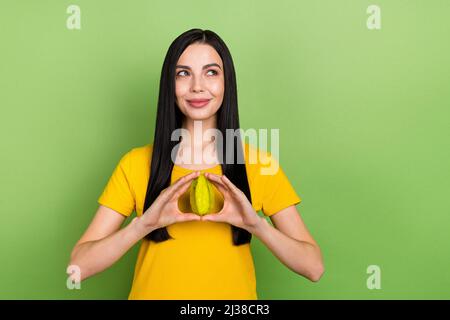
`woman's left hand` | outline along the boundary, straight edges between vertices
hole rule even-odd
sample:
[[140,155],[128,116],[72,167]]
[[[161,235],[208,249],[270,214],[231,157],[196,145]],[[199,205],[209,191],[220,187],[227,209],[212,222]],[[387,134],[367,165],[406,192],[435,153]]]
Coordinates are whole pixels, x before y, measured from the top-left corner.
[[244,193],[238,188],[224,175],[221,176],[210,173],[205,173],[205,177],[208,179],[217,187],[224,197],[224,205],[220,212],[209,214],[202,216],[203,221],[225,222],[235,226],[246,230],[251,233],[254,233],[261,223],[263,218],[258,215]]

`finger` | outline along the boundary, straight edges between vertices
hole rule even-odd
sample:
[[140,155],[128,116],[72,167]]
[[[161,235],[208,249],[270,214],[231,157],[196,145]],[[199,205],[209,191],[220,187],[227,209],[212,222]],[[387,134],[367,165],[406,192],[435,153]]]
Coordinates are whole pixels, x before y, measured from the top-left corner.
[[223,214],[218,213],[216,214],[207,214],[201,217],[202,222],[203,221],[220,222],[226,222],[226,220]]
[[173,198],[177,199],[182,195],[190,188],[191,184],[190,183],[186,183],[184,184],[174,193]]
[[199,215],[192,213],[183,213],[179,215],[177,215],[177,218],[176,218],[178,222],[194,221],[198,221],[202,219],[201,218]]
[[226,187],[222,182],[218,182],[211,180],[210,180],[213,185],[217,188],[224,197],[227,196],[228,196],[229,192],[226,188]]
[[210,181],[217,183],[214,185],[220,184],[221,188],[226,190],[229,191],[229,188],[224,183],[221,179],[219,175],[217,175],[210,173],[205,173],[205,175]]
[[240,196],[244,195],[245,197],[245,194],[238,188],[224,175],[223,176],[222,174],[221,179],[234,194]]
[[170,186],[167,189],[167,196],[170,198],[174,195],[176,191],[180,189],[181,187],[190,182],[198,176],[200,172],[199,171],[195,171],[193,172],[180,178]]
[[224,197],[228,197],[229,193],[230,192],[223,187],[223,186],[216,182],[215,181],[211,181],[211,182],[219,191],[223,196]]

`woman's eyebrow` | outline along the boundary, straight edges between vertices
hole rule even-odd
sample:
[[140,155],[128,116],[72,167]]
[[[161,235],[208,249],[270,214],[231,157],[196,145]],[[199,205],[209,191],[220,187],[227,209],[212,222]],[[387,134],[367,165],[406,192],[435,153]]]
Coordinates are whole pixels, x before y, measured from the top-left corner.
[[[216,66],[220,68],[218,69],[221,69],[220,65],[219,65],[216,63],[212,63],[205,65],[201,68],[204,69],[208,68],[212,66]],[[176,65],[176,68],[183,68],[191,70],[191,67],[184,65]]]

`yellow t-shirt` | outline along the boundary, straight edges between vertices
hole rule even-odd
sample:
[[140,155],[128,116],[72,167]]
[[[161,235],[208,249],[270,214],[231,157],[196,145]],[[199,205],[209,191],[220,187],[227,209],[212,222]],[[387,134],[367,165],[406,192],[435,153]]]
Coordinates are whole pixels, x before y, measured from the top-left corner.
[[[158,243],[142,239],[134,272],[133,282],[128,299],[257,299],[255,272],[250,244],[235,246],[232,242],[231,224],[206,221],[192,221],[168,225],[167,230],[174,239]],[[126,216],[130,216],[135,210],[138,217],[142,215],[150,169],[152,143],[141,147],[133,148],[121,158],[101,195],[98,199],[98,203],[108,207]],[[256,212],[262,211],[265,216],[269,216],[289,206],[299,204],[302,200],[295,191],[275,158],[268,152],[258,152],[266,158],[254,157],[258,150],[246,142],[244,156],[252,201],[252,205]],[[171,177],[171,184],[179,178],[191,172],[190,169],[175,165]],[[179,201],[180,210],[184,212],[189,210],[187,192]],[[260,169],[272,167],[275,162],[279,168],[273,175],[262,174]],[[221,165],[201,170],[222,175]],[[271,160],[273,164],[267,164],[267,159]],[[254,152],[249,159],[249,151]]]

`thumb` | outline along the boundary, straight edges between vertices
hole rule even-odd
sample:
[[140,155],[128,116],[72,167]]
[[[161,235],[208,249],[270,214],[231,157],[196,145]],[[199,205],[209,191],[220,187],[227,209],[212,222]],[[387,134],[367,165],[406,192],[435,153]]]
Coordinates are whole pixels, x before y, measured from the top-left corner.
[[218,214],[207,214],[203,216],[202,215],[202,220],[205,221],[213,221],[218,222],[222,221],[221,216]]
[[178,221],[181,222],[190,221],[201,220],[200,216],[196,215],[198,214],[190,213],[184,213],[178,216]]

